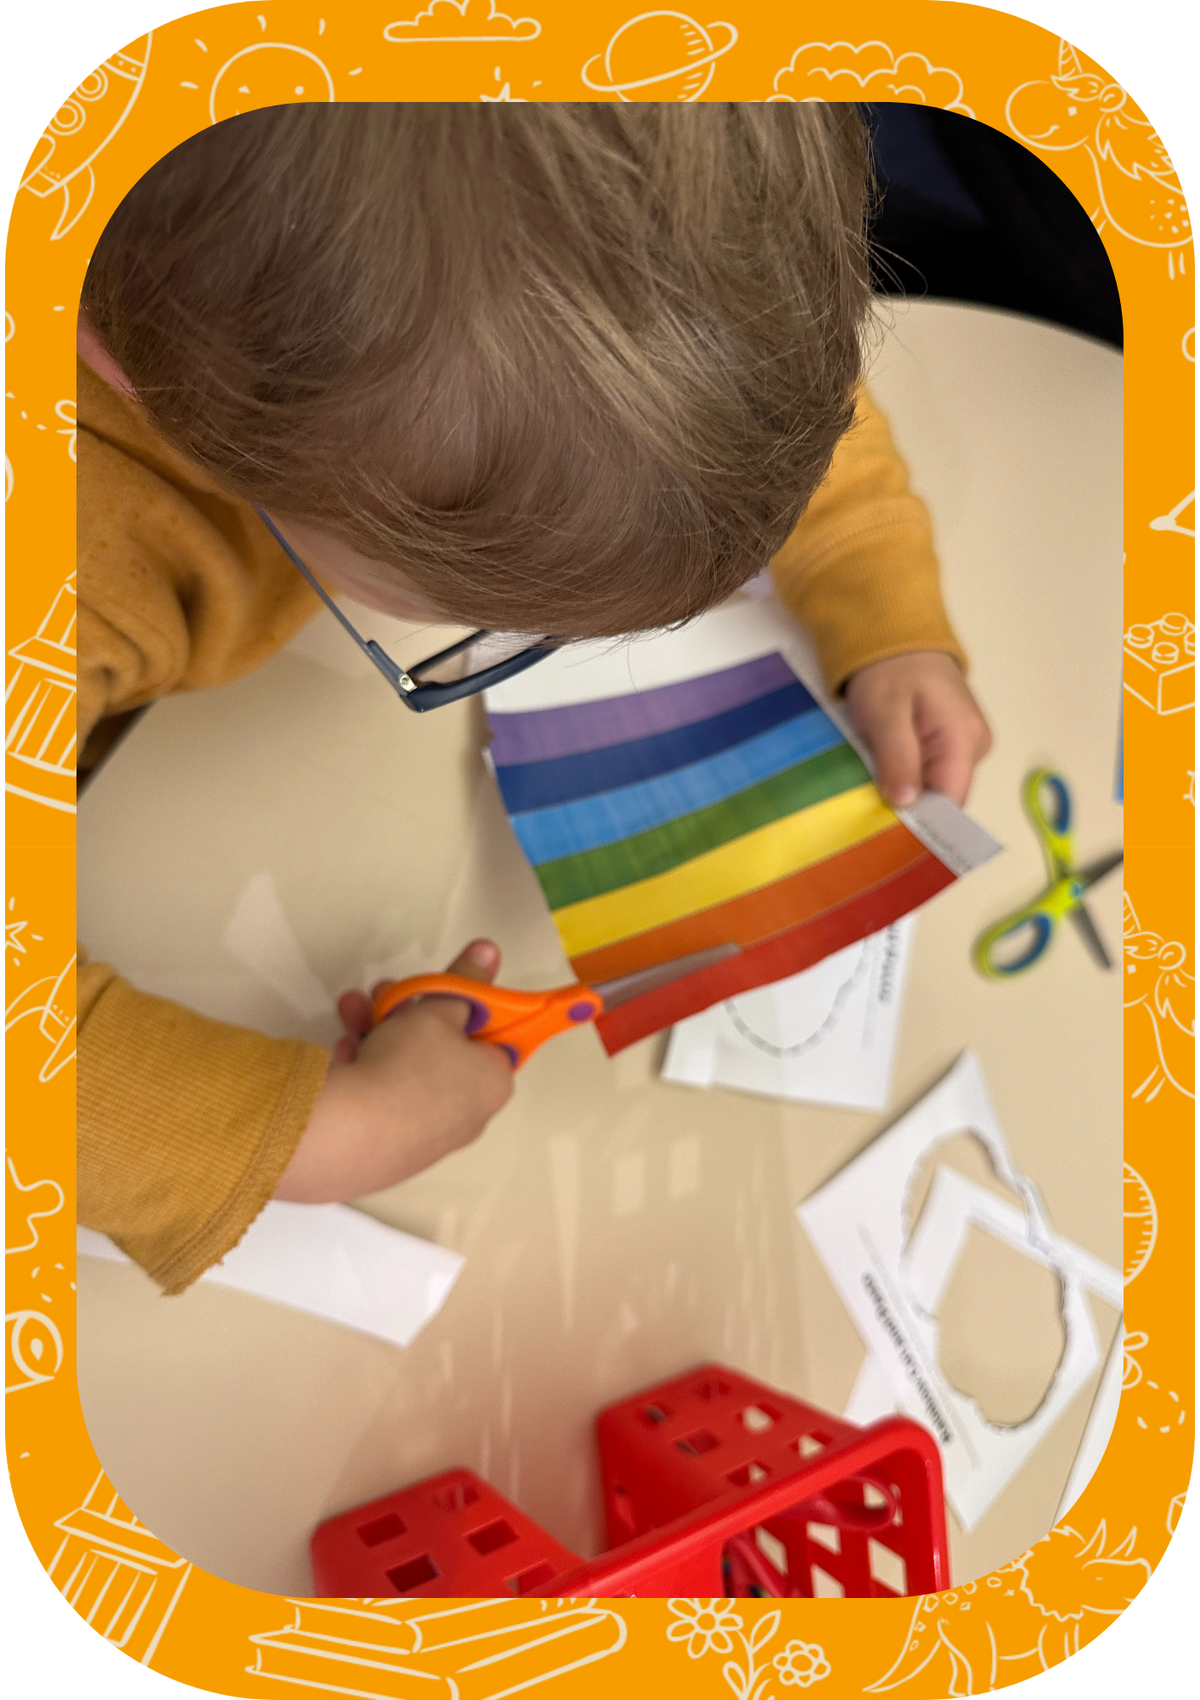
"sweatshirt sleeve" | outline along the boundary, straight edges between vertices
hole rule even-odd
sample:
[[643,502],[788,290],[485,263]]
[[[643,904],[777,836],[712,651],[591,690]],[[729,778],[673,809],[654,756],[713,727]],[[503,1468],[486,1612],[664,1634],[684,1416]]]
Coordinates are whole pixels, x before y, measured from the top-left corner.
[[234,680],[267,661],[319,610],[319,601],[248,504],[226,495],[157,435],[136,402],[111,390],[81,362],[78,371],[77,545],[78,642],[78,736],[81,749],[97,720],[141,706],[173,691],[206,688]]
[[140,993],[105,964],[84,963],[78,974],[79,1005],[77,1207],[79,1223],[109,1236],[169,1294],[178,1294],[235,1246],[272,1195],[292,1155],[326,1075],[330,1056],[320,1045],[279,1040],[199,1016],[172,1002]]
[[[328,1070],[329,1053],[314,1043],[276,1039],[207,1018],[136,989],[106,964],[88,962],[82,952],[77,978],[78,1038],[77,1187],[79,1222],[109,1236],[169,1294],[179,1293],[235,1246],[274,1191],[305,1127]],[[78,544],[78,735],[80,749],[98,721],[173,691],[221,683],[266,660],[312,613],[317,603],[248,509],[214,492],[153,435],[133,404],[81,367],[79,383]]]
[[909,486],[907,468],[896,449],[887,422],[865,391],[860,389],[853,424],[836,449],[829,472],[770,567],[778,595],[814,639],[829,687],[837,692],[857,670],[890,656],[920,650],[948,652],[966,670],[966,659],[944,611],[928,511]]

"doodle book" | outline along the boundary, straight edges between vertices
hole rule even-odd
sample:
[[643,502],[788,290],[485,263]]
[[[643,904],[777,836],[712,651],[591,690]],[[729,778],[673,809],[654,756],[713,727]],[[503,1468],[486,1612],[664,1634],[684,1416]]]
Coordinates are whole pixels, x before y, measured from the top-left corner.
[[895,813],[878,792],[862,752],[825,697],[807,640],[774,599],[739,599],[679,630],[624,642],[569,645],[484,697],[491,731],[490,759],[512,826],[538,877],[575,974],[599,989],[654,968],[668,971],[653,988],[608,1011],[596,1024],[609,1054],[733,995],[791,976],[907,914],[1000,848],[990,836],[944,798],[926,792],[911,809]]

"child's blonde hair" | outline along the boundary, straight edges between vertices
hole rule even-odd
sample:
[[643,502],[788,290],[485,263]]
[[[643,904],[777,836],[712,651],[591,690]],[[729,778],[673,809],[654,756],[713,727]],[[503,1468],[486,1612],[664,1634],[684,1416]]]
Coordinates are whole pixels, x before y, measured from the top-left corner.
[[232,493],[336,535],[366,555],[395,565],[448,617],[492,628],[588,637],[667,625],[710,606],[758,571],[795,524],[851,418],[869,299],[864,234],[869,178],[865,130],[854,107],[785,105],[293,105],[247,113],[193,136],[153,167],[120,204],[99,242],[84,285],[83,305],[161,433]]

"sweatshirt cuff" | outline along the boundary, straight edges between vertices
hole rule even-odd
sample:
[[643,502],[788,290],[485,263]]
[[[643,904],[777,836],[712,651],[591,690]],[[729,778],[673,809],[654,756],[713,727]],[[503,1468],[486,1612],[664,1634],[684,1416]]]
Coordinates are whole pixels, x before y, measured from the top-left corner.
[[929,650],[950,654],[966,672],[968,660],[949,622],[941,598],[938,567],[924,522],[887,519],[839,539],[836,547],[818,561],[807,560],[801,565],[783,554],[771,564],[778,597],[812,637],[829,688],[836,695],[860,669],[894,655]]

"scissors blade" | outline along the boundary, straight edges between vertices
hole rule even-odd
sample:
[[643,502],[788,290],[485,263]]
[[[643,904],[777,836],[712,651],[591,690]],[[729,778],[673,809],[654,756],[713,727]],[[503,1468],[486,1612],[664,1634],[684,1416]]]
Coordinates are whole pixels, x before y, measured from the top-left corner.
[[739,953],[741,947],[735,943],[727,943],[627,975],[592,987],[604,1000],[605,1011],[609,1011],[685,976],[699,972]]
[[1100,966],[1106,969],[1112,969],[1112,961],[1104,944],[1086,907],[1081,902],[1070,911],[1070,918],[1080,933],[1089,951]]
[[1095,884],[1123,862],[1123,849],[1120,849],[1089,864],[1076,870],[1074,875],[1085,889]]

